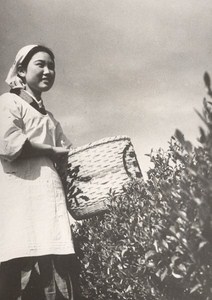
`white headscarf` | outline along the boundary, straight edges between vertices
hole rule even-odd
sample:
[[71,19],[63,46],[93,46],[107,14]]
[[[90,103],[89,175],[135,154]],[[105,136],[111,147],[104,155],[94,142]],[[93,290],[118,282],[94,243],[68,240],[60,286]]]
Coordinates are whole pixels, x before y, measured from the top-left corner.
[[28,45],[20,49],[16,56],[15,60],[12,66],[9,71],[9,72],[5,81],[12,89],[17,88],[24,88],[24,84],[22,80],[18,75],[18,67],[23,61],[29,52],[34,48],[38,46],[39,45]]

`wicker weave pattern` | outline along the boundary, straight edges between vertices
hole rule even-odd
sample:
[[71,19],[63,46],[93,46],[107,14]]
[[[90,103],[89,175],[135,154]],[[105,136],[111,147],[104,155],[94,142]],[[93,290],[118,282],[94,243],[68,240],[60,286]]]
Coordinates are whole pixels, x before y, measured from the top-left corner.
[[77,148],[69,152],[68,175],[68,208],[72,215],[77,219],[82,219],[103,212],[107,209],[107,200],[109,191],[114,190],[118,195],[122,193],[124,185],[128,183],[131,179],[141,178],[142,176],[133,147],[129,138],[125,136],[118,136],[111,138],[103,139],[94,143],[89,144],[85,146]]

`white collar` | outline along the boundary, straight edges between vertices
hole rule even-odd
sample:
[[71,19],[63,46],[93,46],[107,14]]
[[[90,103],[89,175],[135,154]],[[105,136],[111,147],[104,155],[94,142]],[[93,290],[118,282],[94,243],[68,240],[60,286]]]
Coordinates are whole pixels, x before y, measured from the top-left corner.
[[43,105],[43,101],[40,97],[40,100],[38,100],[29,92],[25,90],[26,93],[38,104],[39,108],[41,108],[45,105]]

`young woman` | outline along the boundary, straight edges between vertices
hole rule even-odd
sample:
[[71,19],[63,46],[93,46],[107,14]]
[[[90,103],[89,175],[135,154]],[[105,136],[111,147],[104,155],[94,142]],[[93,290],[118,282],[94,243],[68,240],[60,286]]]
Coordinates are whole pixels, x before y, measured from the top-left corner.
[[60,179],[55,167],[57,163],[67,157],[70,142],[63,133],[60,124],[44,106],[41,95],[52,87],[55,77],[55,62],[53,52],[45,47],[37,45],[28,45],[19,51],[7,77],[6,81],[11,88],[10,92],[3,94],[0,99],[0,213],[0,299],[5,300],[22,299],[38,300],[45,299],[76,299],[73,295],[73,282],[70,268],[74,250],[64,192]]

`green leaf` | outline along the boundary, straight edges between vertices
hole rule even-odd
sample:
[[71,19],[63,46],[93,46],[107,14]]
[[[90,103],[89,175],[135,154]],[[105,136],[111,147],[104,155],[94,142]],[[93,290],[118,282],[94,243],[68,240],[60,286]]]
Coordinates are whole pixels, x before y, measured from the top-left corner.
[[153,250],[149,250],[146,254],[145,252],[145,260],[147,260],[151,257],[155,255],[157,253]]
[[120,262],[121,260],[121,258],[117,252],[114,252],[113,254]]
[[181,144],[184,144],[185,141],[184,136],[180,130],[176,129],[175,134],[176,137]]
[[197,197],[193,197],[194,202],[199,206],[202,204],[202,199],[201,199]]
[[172,274],[175,278],[179,279],[183,278],[183,275],[176,273],[173,271],[172,270]]
[[163,281],[168,274],[168,270],[166,267],[165,269],[160,276],[161,281]]
[[207,241],[204,241],[200,242],[200,243],[198,247],[198,251],[199,251],[207,244],[209,243]]
[[156,252],[159,252],[158,243],[156,239],[153,244],[155,246]]
[[180,264],[176,267],[185,274],[186,273],[186,269],[185,265],[181,264]]
[[185,148],[188,153],[191,153],[193,149],[193,147],[191,143],[192,142],[186,141],[184,145]]
[[122,250],[121,254],[122,258],[128,250],[128,248],[126,248]]
[[178,257],[180,256],[174,255],[171,257],[171,261],[173,265],[175,262],[176,261],[180,258]]
[[126,292],[128,292],[132,290],[132,287],[129,285],[125,291]]
[[187,221],[187,216],[186,212],[182,211],[179,210],[177,213],[180,217]]
[[162,245],[167,249],[169,249],[169,246],[167,242],[163,239],[162,241]]
[[210,76],[206,71],[204,74],[204,78],[203,76],[205,84],[208,89],[212,88],[211,87],[211,83]]
[[194,293],[196,291],[200,288],[201,288],[201,284],[200,283],[196,284],[190,291],[190,294]]

